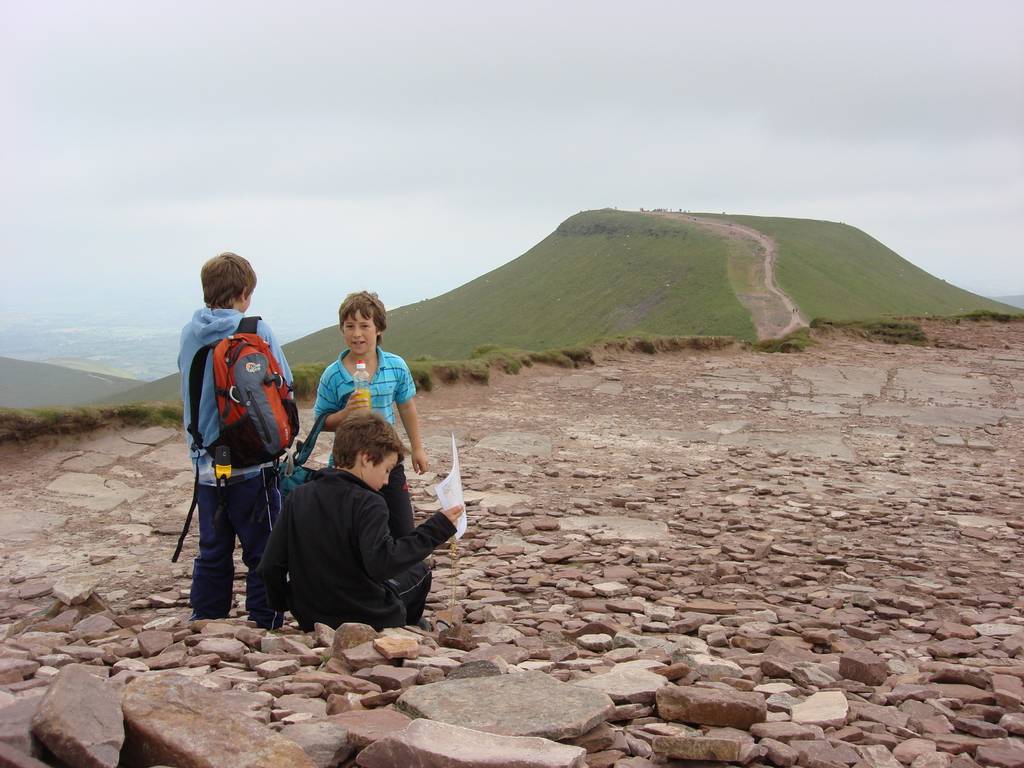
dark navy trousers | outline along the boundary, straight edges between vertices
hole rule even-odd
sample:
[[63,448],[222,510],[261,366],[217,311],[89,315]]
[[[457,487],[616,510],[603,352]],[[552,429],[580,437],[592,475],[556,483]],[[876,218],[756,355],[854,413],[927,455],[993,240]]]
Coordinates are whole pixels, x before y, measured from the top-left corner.
[[268,606],[264,582],[255,571],[262,558],[269,535],[281,509],[281,498],[273,470],[265,469],[258,475],[225,487],[226,505],[218,512],[221,492],[216,487],[200,485],[198,489],[199,553],[194,562],[190,597],[194,619],[215,619],[228,617],[232,602],[234,575],[233,555],[236,536],[242,547],[242,559],[248,571],[246,577],[246,608],[249,618],[262,628],[276,628],[281,626],[283,617]]

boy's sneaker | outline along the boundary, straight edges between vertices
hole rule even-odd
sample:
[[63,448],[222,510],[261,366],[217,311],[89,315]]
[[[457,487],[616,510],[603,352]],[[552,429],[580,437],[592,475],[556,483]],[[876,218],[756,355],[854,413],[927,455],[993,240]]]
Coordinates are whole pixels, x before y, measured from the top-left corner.
[[431,632],[433,630],[433,626],[431,622],[428,618],[424,616],[417,622],[416,626],[422,630],[427,632]]

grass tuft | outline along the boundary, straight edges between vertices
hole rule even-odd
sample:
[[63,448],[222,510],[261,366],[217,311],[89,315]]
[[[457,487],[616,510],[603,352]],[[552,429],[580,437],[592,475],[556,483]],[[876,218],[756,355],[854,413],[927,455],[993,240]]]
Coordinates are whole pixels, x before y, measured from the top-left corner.
[[0,442],[20,442],[48,436],[63,436],[85,433],[113,425],[148,426],[181,426],[183,417],[181,403],[134,403],[120,406],[22,409],[0,409]]
[[793,353],[802,352],[815,343],[810,334],[810,330],[806,328],[801,328],[780,339],[769,339],[757,342],[752,347],[759,351],[769,353]]
[[824,329],[828,328],[850,332],[869,340],[892,344],[907,344],[920,346],[928,343],[928,338],[920,324],[908,319],[893,319],[846,321],[838,321],[819,318],[815,318],[811,323],[811,327],[817,329]]
[[1018,313],[1006,313],[987,310],[977,310],[954,316],[954,320],[958,322],[962,320],[977,322],[984,321],[988,321],[1004,323],[1024,321],[1024,312]]

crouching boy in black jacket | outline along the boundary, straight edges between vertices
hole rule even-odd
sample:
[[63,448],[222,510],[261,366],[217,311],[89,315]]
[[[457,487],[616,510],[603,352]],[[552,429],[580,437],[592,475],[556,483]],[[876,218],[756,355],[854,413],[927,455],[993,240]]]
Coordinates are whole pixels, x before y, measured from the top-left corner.
[[404,448],[392,426],[372,411],[352,415],[337,428],[333,450],[335,466],[316,473],[311,481],[291,492],[269,539],[258,570],[266,585],[268,601],[276,610],[290,610],[304,631],[310,631],[317,621],[335,628],[344,622],[361,622],[379,629],[419,623],[432,581],[424,558],[455,533],[455,523],[463,512],[462,506],[438,512],[407,535],[395,540],[389,529],[389,510],[383,498],[376,492],[387,483],[390,471],[404,455]]

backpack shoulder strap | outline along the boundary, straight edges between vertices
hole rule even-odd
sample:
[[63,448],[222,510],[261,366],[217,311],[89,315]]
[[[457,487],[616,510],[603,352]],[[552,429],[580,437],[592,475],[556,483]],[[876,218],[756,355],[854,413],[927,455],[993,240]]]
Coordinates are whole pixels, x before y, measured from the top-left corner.
[[259,316],[248,316],[241,319],[235,333],[256,334],[258,325],[258,324],[262,318]]
[[294,463],[298,466],[303,466],[308,459],[316,444],[317,440],[327,418],[331,414],[327,413],[323,413],[318,417],[306,438],[294,456]]
[[210,353],[213,347],[212,345],[204,345],[197,350],[193,358],[189,371],[189,390],[190,418],[187,430],[192,437],[194,450],[201,450],[205,447],[199,427],[199,411],[206,365]]

